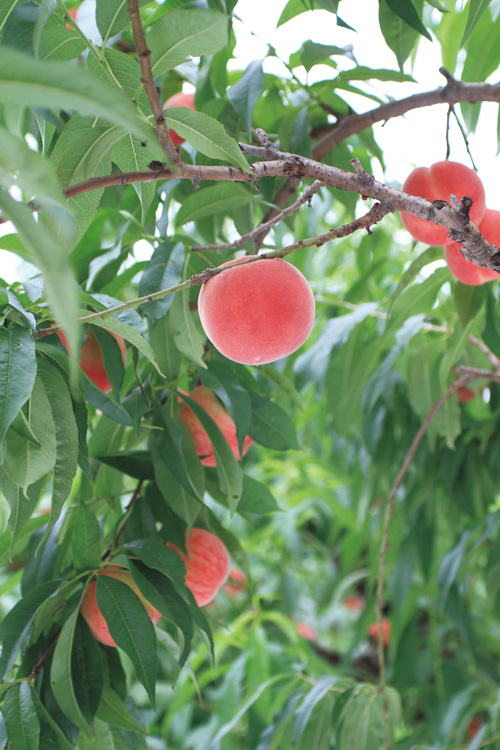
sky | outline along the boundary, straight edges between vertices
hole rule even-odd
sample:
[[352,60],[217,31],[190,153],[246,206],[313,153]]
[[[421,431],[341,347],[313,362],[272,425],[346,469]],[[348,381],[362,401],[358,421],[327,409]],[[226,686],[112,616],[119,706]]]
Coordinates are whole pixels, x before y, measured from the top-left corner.
[[[244,23],[235,22],[237,68],[244,69],[251,61],[266,57],[269,44],[273,45],[280,57],[285,60],[307,40],[341,47],[351,44],[358,64],[374,68],[397,68],[395,57],[386,45],[379,28],[377,13],[378,3],[374,0],[344,0],[339,7],[340,15],[355,31],[337,26],[334,14],[319,10],[304,13],[276,29],[276,25],[287,0],[239,0],[234,12]],[[414,111],[374,127],[375,136],[384,151],[386,170],[384,175],[377,162],[373,161],[372,168],[377,179],[398,186],[415,166],[426,166],[445,158],[446,148],[445,139],[447,104]],[[488,208],[500,210],[500,197],[497,186],[500,161],[496,154],[497,143],[496,124],[498,105],[485,103],[483,107],[477,131],[470,139],[470,147],[486,191]],[[438,69],[441,64],[439,44],[421,39],[413,71],[408,60],[404,71],[413,75],[416,83],[384,83],[375,81],[365,85],[376,93],[399,99],[412,94],[437,88],[445,83]],[[0,250],[0,275],[8,282],[26,276],[26,270],[14,254]],[[463,140],[457,126],[453,124],[450,133],[451,159],[471,166]],[[375,107],[373,102],[363,97],[347,94],[346,98],[357,113]],[[264,71],[288,76],[286,68],[275,57],[264,60]],[[309,82],[332,77],[332,68],[317,65],[309,75]],[[350,68],[355,64],[346,58],[336,57],[339,68]],[[0,235],[10,232],[12,228],[8,224],[0,226]],[[305,81],[305,69],[297,69],[297,75]]]

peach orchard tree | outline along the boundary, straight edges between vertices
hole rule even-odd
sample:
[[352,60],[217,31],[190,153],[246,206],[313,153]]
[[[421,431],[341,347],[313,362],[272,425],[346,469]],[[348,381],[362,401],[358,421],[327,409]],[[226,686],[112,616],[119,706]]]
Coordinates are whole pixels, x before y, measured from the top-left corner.
[[[355,27],[351,46],[324,45],[306,37],[274,75],[265,57],[242,67],[235,59],[236,0],[84,0],[0,0],[0,258],[22,258],[18,280],[0,279],[0,563],[0,749],[274,750],[280,748],[354,750],[498,747],[500,694],[499,500],[500,334],[498,287],[500,221],[495,220],[496,197],[485,196],[494,221],[488,232],[471,220],[470,180],[426,194],[375,178],[386,170],[377,125],[420,108],[441,106],[443,133],[419,132],[421,140],[441,138],[446,160],[446,121],[454,114],[465,134],[475,131],[489,102],[500,102],[500,84],[486,82],[500,66],[499,3],[475,0],[378,0],[379,27],[395,62],[391,68],[357,65]],[[254,320],[247,333],[232,336],[243,355],[254,332],[271,341],[271,358],[257,366],[224,356],[200,323],[199,294],[222,278],[220,265],[235,258],[252,277],[223,274],[233,291],[216,311],[224,334],[238,318]],[[289,319],[277,303],[304,304],[291,286],[276,294],[272,285],[284,263],[303,273],[317,308],[309,337],[276,356]],[[412,80],[413,55],[425,37],[443,51],[434,89],[396,98],[383,89]],[[313,10],[344,30],[355,0],[283,0],[278,26]],[[446,228],[439,247],[414,240],[401,223],[401,214]],[[212,534],[230,561],[215,582],[213,549],[196,548],[193,528]],[[446,263],[442,242],[472,272],[490,272],[476,284],[458,282]],[[183,90],[192,105],[163,108],[169,97]],[[215,583],[206,600],[198,588]]]

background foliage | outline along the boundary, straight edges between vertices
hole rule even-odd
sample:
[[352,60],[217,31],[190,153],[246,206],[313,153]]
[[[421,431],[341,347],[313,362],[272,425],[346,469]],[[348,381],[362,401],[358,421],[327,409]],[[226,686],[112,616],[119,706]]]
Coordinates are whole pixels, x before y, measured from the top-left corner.
[[[463,404],[452,394],[430,423],[399,489],[384,551],[383,511],[415,434],[462,364],[498,372],[500,341],[498,285],[467,287],[452,279],[440,249],[413,245],[397,214],[387,216],[374,228],[316,248],[304,248],[286,258],[307,276],[317,299],[316,323],[306,345],[284,360],[256,369],[229,362],[206,341],[195,309],[199,286],[139,304],[132,301],[168,288],[234,256],[234,248],[192,252],[192,246],[227,242],[258,227],[276,200],[283,176],[245,183],[173,178],[102,187],[67,198],[61,190],[97,176],[146,171],[151,161],[169,161],[154,135],[126,3],[116,0],[85,1],[75,23],[67,13],[74,2],[0,0],[0,211],[9,224],[0,247],[38,267],[13,282],[0,279],[0,480],[3,532],[0,536],[1,683],[0,748],[225,750],[426,748],[495,747],[499,738],[500,526],[498,439],[499,382],[477,379],[470,384],[476,397]],[[154,79],[164,101],[188,82],[195,90],[196,112],[177,110],[167,120],[186,141],[181,151],[184,164],[250,168],[236,141],[251,143],[259,126],[281,150],[310,157],[318,140],[354,109],[349,93],[366,98],[366,110],[388,101],[385,85],[412,80],[412,60],[423,37],[442,48],[442,62],[455,77],[481,83],[500,66],[499,3],[445,0],[379,0],[379,24],[393,56],[392,69],[357,65],[355,28],[351,47],[327,46],[307,37],[284,64],[282,77],[256,59],[244,70],[233,63],[237,7],[235,0],[141,2]],[[199,610],[184,585],[184,570],[164,541],[183,545],[185,527],[203,526],[221,537],[249,584],[237,595],[222,589],[213,605]],[[217,470],[202,467],[177,415],[176,389],[189,390],[200,382],[218,393],[237,424],[240,441],[247,432],[256,442],[239,466],[217,433],[212,441],[224,459]],[[131,625],[132,592],[111,598],[114,584],[100,581],[102,600],[124,633],[120,650],[98,645],[78,612],[82,595],[94,572],[111,560],[126,565],[163,614],[155,634],[147,622]],[[310,202],[275,225],[262,242],[272,250],[344,225],[367,210],[359,194],[322,186]],[[82,374],[56,335],[34,336],[48,325],[61,324],[73,350],[78,352],[85,330],[76,320],[130,301],[113,316],[92,319],[114,390],[107,396]],[[352,172],[350,160],[357,156],[366,170],[385,170],[384,153],[369,126],[332,147],[321,160]],[[322,8],[344,29],[343,11],[353,0],[291,0],[283,5],[280,26],[301,14]],[[392,626],[384,654],[369,628],[377,620],[377,579],[379,612]],[[456,111],[470,132],[481,122],[481,104],[462,104]],[[125,367],[110,331],[119,333],[128,344]],[[288,202],[312,182],[306,178]],[[256,252],[251,238],[241,250]]]

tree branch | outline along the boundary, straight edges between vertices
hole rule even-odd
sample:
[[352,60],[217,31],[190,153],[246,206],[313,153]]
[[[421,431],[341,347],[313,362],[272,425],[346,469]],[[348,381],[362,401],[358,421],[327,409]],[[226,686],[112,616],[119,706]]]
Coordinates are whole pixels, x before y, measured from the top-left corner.
[[149,100],[156,124],[155,131],[166,155],[173,166],[174,172],[178,170],[181,162],[179,153],[172,144],[164,114],[160,93],[154,82],[150,60],[151,52],[147,46],[139,8],[139,0],[128,0],[128,10],[131,22],[133,35],[141,68],[142,82]]

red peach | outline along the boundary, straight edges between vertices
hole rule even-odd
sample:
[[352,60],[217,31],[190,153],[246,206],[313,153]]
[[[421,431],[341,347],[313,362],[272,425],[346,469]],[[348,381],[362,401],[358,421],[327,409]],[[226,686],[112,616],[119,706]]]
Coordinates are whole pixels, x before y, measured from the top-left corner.
[[463,386],[458,388],[457,392],[458,398],[458,403],[465,403],[475,398],[476,394],[469,387]]
[[[194,94],[180,91],[169,98],[164,105],[164,109],[171,107],[186,107],[195,110],[194,99]],[[176,147],[182,144],[186,140],[180,136],[173,130],[169,130],[169,134],[173,145]]]
[[[240,460],[240,456],[236,434],[236,425],[214,392],[202,385],[194,388],[188,395],[202,407],[218,426],[229,444],[236,459]],[[190,408],[185,404],[179,409],[179,416],[188,429],[195,443],[197,455],[202,456],[201,462],[204,466],[215,467],[216,461],[211,442],[205,430],[198,419]],[[243,455],[245,455],[253,441],[248,435],[243,441]]]
[[[229,268],[208,280],[201,288],[198,303],[198,307],[201,323],[208,338],[223,355],[236,362],[256,365],[272,362],[297,350],[308,337],[314,322],[315,305],[313,293],[304,275],[291,264],[281,259],[264,259],[256,262]],[[230,267],[242,259],[237,259],[221,265]]]
[[348,609],[352,611],[360,611],[364,608],[365,602],[364,597],[360,595],[354,595],[344,598],[344,606]]
[[[112,386],[105,371],[102,353],[97,339],[90,329],[81,351],[79,362],[82,369],[94,383],[96,386],[106,393],[111,392]],[[117,342],[121,351],[123,363],[125,364],[126,360],[126,347],[123,338],[116,333],[110,332]],[[61,332],[57,333],[65,348],[68,348],[66,336]]]
[[[382,618],[382,641],[384,646],[388,646],[389,642],[390,642],[391,624],[387,618]],[[379,626],[378,622],[374,622],[369,629],[369,635],[377,641],[378,641],[379,637]]]
[[296,626],[297,633],[302,637],[310,641],[316,641],[319,635],[317,630],[306,624],[299,621]]
[[186,530],[186,557],[172,542],[167,542],[167,546],[179,553],[186,566],[185,583],[192,593],[199,607],[204,606],[214,599],[219,589],[227,581],[230,571],[230,558],[227,549],[220,539],[209,531],[199,528],[193,528],[190,535]]
[[[72,19],[76,21],[77,14],[78,10],[78,7],[73,7],[68,9],[68,12]],[[66,27],[73,30],[73,26],[68,23],[66,23]]]
[[[97,582],[93,580],[87,588],[83,597],[80,611],[89,626],[92,633],[96,639],[105,645],[116,647],[117,644],[111,636],[106,621],[97,604],[96,597],[96,590]],[[121,581],[130,587],[137,595],[142,602],[154,626],[162,614],[157,610],[144,598],[128,570],[113,565],[100,571],[99,575],[111,577]]]
[[469,742],[474,738],[478,731],[481,726],[482,722],[476,718],[472,718],[469,723],[467,733],[467,738]]
[[[500,275],[496,271],[482,267],[477,266],[463,257],[460,249],[460,245],[448,239],[448,241],[445,245],[445,255],[450,271],[458,280],[467,285],[477,286],[490,281],[499,279]],[[486,209],[483,219],[478,225],[478,228],[485,239],[496,246],[500,246],[500,211]]]
[[[431,202],[438,199],[450,202],[449,194],[454,194],[459,201],[466,195],[472,198],[473,204],[470,214],[472,220],[476,225],[481,220],[485,212],[485,194],[483,184],[475,171],[459,163],[447,160],[435,163],[428,168],[420,167],[411,172],[402,187],[403,192],[422,197]],[[449,241],[447,228],[415,217],[409,213],[401,212],[401,216],[404,226],[415,239],[432,246],[439,246]]]
[[238,568],[233,568],[230,573],[230,577],[228,582],[224,586],[224,590],[228,596],[232,597],[237,595],[245,590],[247,586],[247,579],[243,572]]

